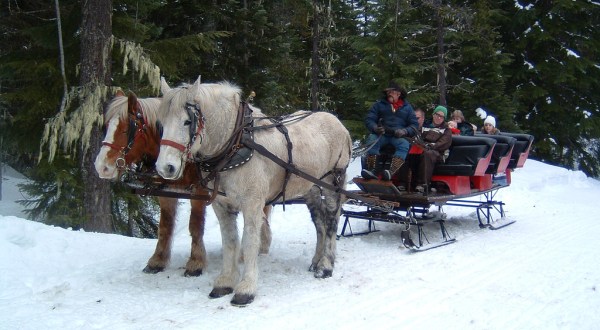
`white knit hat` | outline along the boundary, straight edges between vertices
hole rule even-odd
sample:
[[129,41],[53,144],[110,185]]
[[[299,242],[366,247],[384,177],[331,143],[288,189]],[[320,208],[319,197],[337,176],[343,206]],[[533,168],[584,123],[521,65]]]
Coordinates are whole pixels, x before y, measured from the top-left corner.
[[496,121],[494,117],[492,116],[487,116],[487,117],[484,122],[484,125],[489,123],[490,124],[494,127],[496,127]]

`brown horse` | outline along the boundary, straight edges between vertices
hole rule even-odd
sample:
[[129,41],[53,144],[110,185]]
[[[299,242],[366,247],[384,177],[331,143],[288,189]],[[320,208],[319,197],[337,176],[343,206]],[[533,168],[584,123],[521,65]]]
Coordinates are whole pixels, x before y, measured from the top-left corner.
[[[127,170],[139,165],[143,162],[152,166],[158,157],[161,136],[157,126],[157,114],[161,100],[160,98],[138,99],[133,92],[127,98],[123,92],[119,91],[109,105],[105,114],[106,135],[102,147],[95,160],[95,168],[101,178],[115,180]],[[148,261],[143,271],[147,273],[157,273],[163,271],[170,259],[173,232],[177,213],[178,198],[158,197],[160,208],[160,216],[157,245],[154,253]],[[200,276],[206,264],[206,252],[203,240],[207,202],[203,200],[192,199],[189,223],[189,230],[192,238],[191,253],[185,268],[184,276]],[[170,185],[184,189],[190,187],[198,182],[199,176],[195,166],[187,166],[184,174],[181,179],[175,182],[169,182]],[[260,253],[268,253],[271,237],[270,229],[267,217],[270,212],[270,208],[264,208],[264,220],[261,230],[261,246]],[[206,195],[205,191],[196,189],[195,195]]]

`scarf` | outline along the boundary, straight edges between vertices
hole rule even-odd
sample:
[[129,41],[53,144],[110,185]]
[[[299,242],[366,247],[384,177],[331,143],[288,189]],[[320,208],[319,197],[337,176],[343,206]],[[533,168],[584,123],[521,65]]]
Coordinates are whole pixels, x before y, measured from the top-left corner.
[[402,106],[404,105],[404,101],[402,99],[398,99],[396,102],[392,103],[392,111],[394,112]]

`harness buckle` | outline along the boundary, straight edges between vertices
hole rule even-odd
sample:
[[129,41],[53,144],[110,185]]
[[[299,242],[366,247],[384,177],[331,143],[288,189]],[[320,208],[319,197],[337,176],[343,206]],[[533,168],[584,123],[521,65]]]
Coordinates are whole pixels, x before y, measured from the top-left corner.
[[126,164],[125,158],[123,156],[118,158],[117,158],[115,162],[116,166],[116,167],[120,169],[125,168]]

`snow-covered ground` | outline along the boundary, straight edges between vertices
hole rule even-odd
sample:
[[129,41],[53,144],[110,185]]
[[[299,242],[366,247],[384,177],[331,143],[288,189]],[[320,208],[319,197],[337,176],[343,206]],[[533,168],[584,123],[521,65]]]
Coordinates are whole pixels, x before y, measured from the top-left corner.
[[[337,246],[337,259],[332,279],[315,279],[308,269],[315,245],[315,233],[304,205],[276,207],[272,219],[273,241],[269,255],[261,256],[258,295],[252,304],[244,308],[230,306],[230,297],[209,300],[208,295],[220,266],[221,252],[220,235],[214,214],[209,211],[205,238],[209,264],[203,275],[197,278],[183,277],[183,267],[189,254],[191,240],[187,232],[188,202],[181,202],[171,264],[164,272],[152,275],[141,272],[154,249],[156,240],[66,230],[26,220],[14,200],[22,197],[15,185],[25,179],[6,173],[0,210],[0,329],[308,329],[466,329],[598,329],[600,321],[600,226],[597,207],[600,183],[582,174],[528,160],[525,167],[514,172],[512,185],[500,191],[497,197],[506,203],[507,219],[517,223],[497,231],[479,229],[473,208],[443,207],[449,218],[448,229],[459,242],[441,248],[414,254],[400,246],[400,225],[377,223],[378,232],[364,236],[339,239]],[[366,228],[365,221],[353,220],[352,229]],[[359,172],[356,161],[349,171],[351,176]]]

